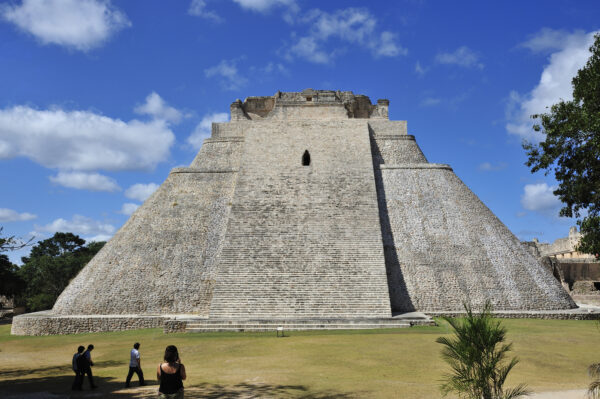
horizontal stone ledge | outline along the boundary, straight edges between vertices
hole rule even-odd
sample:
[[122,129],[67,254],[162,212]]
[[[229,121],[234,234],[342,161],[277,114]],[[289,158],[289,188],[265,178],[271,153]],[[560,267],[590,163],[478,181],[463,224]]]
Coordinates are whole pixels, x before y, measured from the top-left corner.
[[379,165],[380,170],[391,169],[437,169],[448,170],[452,171],[453,170],[451,166],[446,164],[428,163],[407,163],[403,164],[383,164]]
[[209,143],[228,142],[244,142],[245,138],[242,136],[222,136],[220,137],[208,138],[204,140],[204,143]]
[[187,173],[235,173],[239,171],[239,169],[212,169],[194,168],[184,167],[180,167],[178,168],[173,168],[170,173],[172,174]]
[[[539,310],[507,311],[492,311],[492,316],[496,318],[517,319],[529,318],[530,319],[544,319],[567,320],[600,320],[600,312],[589,312],[579,309],[573,309],[571,310]],[[465,311],[423,311],[426,315],[433,317],[445,317],[458,318],[465,317],[466,313]],[[474,310],[474,314],[478,314],[478,312]]]
[[397,133],[399,134],[374,134],[374,139],[377,140],[408,140],[415,141],[415,136],[402,133]]

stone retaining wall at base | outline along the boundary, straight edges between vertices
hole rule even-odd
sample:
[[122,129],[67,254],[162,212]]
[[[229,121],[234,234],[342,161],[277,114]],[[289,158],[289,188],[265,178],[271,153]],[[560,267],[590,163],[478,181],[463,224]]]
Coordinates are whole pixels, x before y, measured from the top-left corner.
[[[522,319],[526,318],[533,319],[543,319],[566,320],[600,320],[600,313],[594,312],[589,313],[584,311],[571,312],[567,311],[563,312],[533,311],[511,312],[504,312],[500,311],[498,312],[492,312],[492,315],[497,318],[518,319]],[[447,317],[458,318],[466,316],[466,312],[426,312],[427,315],[433,317]]]
[[185,332],[186,330],[187,323],[186,321],[170,319],[164,322],[163,328],[163,332],[166,333],[172,333]]
[[[86,315],[56,316],[47,311],[14,316],[11,331],[12,335],[47,335],[118,331],[151,328],[163,328],[164,333],[186,332],[187,323],[191,320],[177,319],[175,315],[154,316],[142,315]],[[556,312],[549,311],[493,312],[494,317],[501,318],[525,318],[571,320],[600,320],[600,312],[588,312],[584,310]],[[426,312],[429,317],[463,317],[466,312]],[[282,324],[300,321],[287,320]],[[411,321],[411,324],[421,324],[421,323]]]
[[35,312],[14,317],[12,323],[11,334],[16,335],[47,335],[118,331],[151,328],[162,328],[168,316],[124,315],[86,315],[58,316],[52,315],[47,312]]

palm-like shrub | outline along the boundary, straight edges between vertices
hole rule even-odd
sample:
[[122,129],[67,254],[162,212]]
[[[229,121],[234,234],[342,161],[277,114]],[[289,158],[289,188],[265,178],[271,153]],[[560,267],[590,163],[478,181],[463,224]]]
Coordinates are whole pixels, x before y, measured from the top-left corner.
[[509,373],[518,362],[518,358],[513,358],[506,362],[507,354],[513,345],[505,343],[506,335],[506,329],[501,326],[500,322],[492,318],[492,306],[488,301],[480,314],[474,314],[469,306],[465,305],[466,315],[465,319],[444,318],[454,330],[454,337],[439,337],[436,341],[444,346],[442,353],[444,359],[450,366],[453,371],[445,376],[445,380],[441,388],[444,395],[455,391],[461,398],[476,399],[512,399],[531,394],[524,383],[510,389],[504,389],[504,384]]
[[593,378],[593,381],[589,384],[588,389],[588,397],[594,399],[600,398],[600,363],[596,363],[589,366],[588,371],[589,375]]

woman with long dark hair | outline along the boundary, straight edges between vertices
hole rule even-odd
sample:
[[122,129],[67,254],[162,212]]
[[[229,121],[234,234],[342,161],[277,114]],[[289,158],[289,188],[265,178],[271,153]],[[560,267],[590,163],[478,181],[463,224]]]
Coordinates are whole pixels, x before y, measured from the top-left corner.
[[184,395],[183,385],[182,381],[186,379],[186,373],[184,365],[181,363],[177,348],[173,345],[168,345],[165,351],[164,362],[160,363],[157,369],[157,378],[160,383],[159,392],[159,399],[183,399]]

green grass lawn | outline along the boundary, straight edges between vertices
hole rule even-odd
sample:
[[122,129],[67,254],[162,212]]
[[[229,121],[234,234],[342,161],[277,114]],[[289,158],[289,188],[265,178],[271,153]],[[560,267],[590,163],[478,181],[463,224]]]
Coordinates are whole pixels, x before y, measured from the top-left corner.
[[[160,329],[41,337],[18,337],[10,335],[10,325],[0,325],[0,396],[13,392],[48,392],[68,395],[73,374],[70,369],[71,358],[78,345],[94,344],[93,358],[96,364],[93,370],[100,388],[98,397],[146,397],[156,392],[156,387],[128,391],[122,390],[128,367],[129,351],[135,341],[141,342],[142,367],[149,382],[155,384],[155,371],[167,344],[176,344],[189,374],[185,385],[190,397],[224,398],[229,397],[380,398],[434,398],[440,396],[439,382],[447,368],[440,357],[441,345],[434,342],[437,337],[449,333],[448,325],[441,323],[439,327],[420,327],[392,330],[298,332],[290,332],[286,338],[276,338],[274,333],[239,333],[163,334]],[[585,370],[589,364],[600,361],[600,331],[594,321],[527,320],[502,320],[508,331],[508,340],[514,343],[513,352],[521,361],[513,371],[507,385],[525,382],[535,391],[584,389],[589,381]],[[90,391],[80,396],[91,396]],[[138,380],[134,374],[134,387]]]

